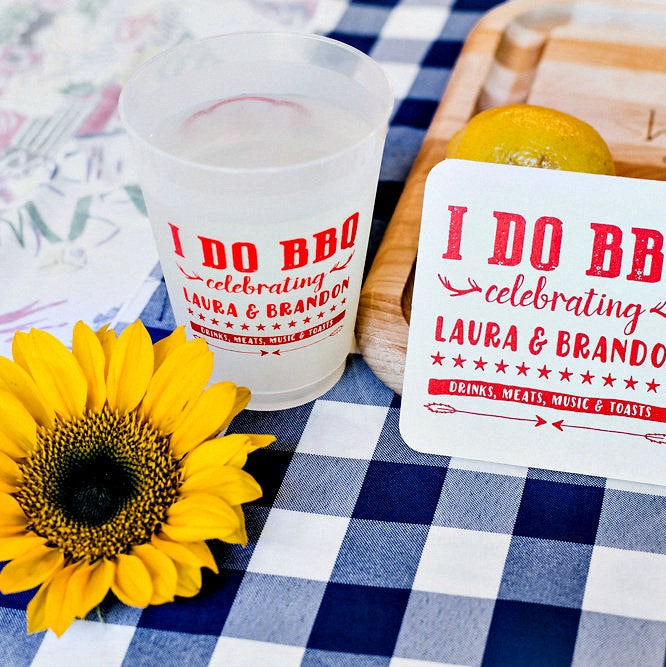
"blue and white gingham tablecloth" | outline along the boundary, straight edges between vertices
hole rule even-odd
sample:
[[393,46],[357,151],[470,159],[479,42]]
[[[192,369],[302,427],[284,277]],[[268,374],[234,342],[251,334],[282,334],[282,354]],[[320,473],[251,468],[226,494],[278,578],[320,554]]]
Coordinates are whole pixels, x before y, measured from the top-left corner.
[[[378,381],[359,356],[352,355],[342,380],[321,399],[295,409],[272,413],[244,412],[232,423],[230,431],[276,433],[277,443],[250,456],[247,468],[260,482],[265,496],[246,507],[249,546],[212,545],[221,574],[205,571],[203,591],[197,597],[139,611],[108,599],[103,606],[104,624],[95,615],[74,624],[60,640],[51,633],[25,635],[25,606],[32,593],[0,596],[0,665],[280,665],[495,665],[663,665],[666,648],[666,488],[642,486],[597,478],[423,455],[409,449],[398,434],[399,397]],[[379,185],[370,256],[375,252],[467,33],[494,0],[303,0],[291,3],[315,29],[362,49],[384,65],[397,95]],[[141,3],[145,11],[130,10],[132,2],[79,1],[79,14],[134,12],[131,24],[122,23],[131,38],[150,28],[159,38],[188,3]],[[140,316],[157,338],[174,326],[160,275],[154,274],[151,290],[158,286]],[[34,16],[53,21],[70,3],[57,1],[5,2],[0,12],[0,28],[10,24],[29,4]],[[283,21],[290,2],[249,0],[255,10]],[[206,3],[194,2],[187,17],[191,21]],[[224,29],[224,10],[217,11],[218,29]]]

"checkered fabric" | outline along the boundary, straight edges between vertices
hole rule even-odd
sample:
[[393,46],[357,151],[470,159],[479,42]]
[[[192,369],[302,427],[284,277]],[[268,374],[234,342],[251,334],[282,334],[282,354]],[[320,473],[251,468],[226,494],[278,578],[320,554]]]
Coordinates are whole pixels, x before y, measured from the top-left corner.
[[[104,624],[95,615],[74,624],[60,640],[50,633],[25,635],[25,606],[32,593],[0,596],[0,665],[423,665],[437,663],[464,665],[664,665],[666,642],[666,488],[420,454],[406,447],[398,432],[399,397],[378,381],[358,355],[352,355],[342,380],[321,399],[297,408],[273,413],[244,412],[231,424],[230,431],[276,433],[277,443],[251,455],[246,469],[262,484],[264,497],[246,507],[250,543],[246,548],[212,543],[221,574],[204,573],[204,588],[199,596],[144,610],[129,608],[109,598],[103,605]],[[384,65],[397,97],[386,146],[372,235],[370,258],[376,249],[469,29],[494,2],[489,0],[358,0],[336,4],[319,30],[361,49]],[[157,339],[174,325],[163,285],[159,287],[142,317]]]

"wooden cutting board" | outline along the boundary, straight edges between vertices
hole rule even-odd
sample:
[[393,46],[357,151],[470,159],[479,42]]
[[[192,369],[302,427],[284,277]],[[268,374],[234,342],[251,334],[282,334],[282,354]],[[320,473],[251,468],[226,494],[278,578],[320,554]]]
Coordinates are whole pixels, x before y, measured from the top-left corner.
[[359,350],[374,373],[393,390],[401,393],[407,342],[413,280],[425,180],[431,168],[445,157],[447,144],[454,133],[478,111],[504,104],[526,102],[552,107],[573,114],[594,126],[609,144],[619,176],[666,180],[666,2],[632,0],[575,2],[571,0],[512,0],[487,13],[470,33],[419,152],[362,290],[356,329]]

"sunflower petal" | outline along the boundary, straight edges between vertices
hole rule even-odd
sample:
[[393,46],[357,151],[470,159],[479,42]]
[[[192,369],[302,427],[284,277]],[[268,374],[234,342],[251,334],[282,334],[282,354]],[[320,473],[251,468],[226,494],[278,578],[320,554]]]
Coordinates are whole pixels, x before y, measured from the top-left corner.
[[0,537],[0,561],[7,561],[19,557],[35,547],[46,543],[46,539],[33,533],[27,533],[23,532],[22,534],[11,536]]
[[205,567],[217,574],[219,571],[217,564],[210,549],[205,541],[184,543],[183,546],[194,554],[198,560],[201,567]]
[[110,410],[125,413],[134,409],[142,399],[153,373],[153,355],[152,344],[149,334],[141,322],[137,320],[122,332],[115,343],[109,364],[107,379],[107,399]]
[[100,342],[105,356],[105,379],[108,375],[108,369],[113,350],[117,341],[117,337],[114,331],[110,329],[108,323],[96,331],[96,336]]
[[178,581],[176,589],[176,595],[184,597],[192,597],[198,594],[201,588],[202,582],[202,575],[200,567],[194,567],[179,563],[175,563],[178,575]]
[[143,416],[150,420],[153,426],[165,433],[171,433],[181,417],[181,413],[187,404],[199,397],[209,380],[213,365],[213,355],[203,339],[194,339],[176,348],[164,361],[151,380],[142,405]]
[[78,561],[71,565],[72,569],[69,582],[66,593],[73,617],[78,616],[77,612],[82,606],[81,601],[88,582],[91,571],[91,565],[85,561]]
[[167,512],[167,521],[162,524],[162,532],[171,539],[188,542],[192,542],[215,538],[223,540],[238,529],[239,520],[232,507],[225,500],[210,494],[200,493],[191,495],[174,503]]
[[16,332],[12,340],[12,356],[15,362],[27,372],[28,372],[28,366],[24,351],[28,336],[27,332]]
[[234,544],[239,544],[243,546],[247,546],[248,538],[246,530],[245,517],[242,508],[238,506],[232,508],[236,514],[238,519],[238,529],[224,539],[226,542]]
[[0,591],[5,594],[20,592],[34,587],[41,584],[57,570],[63,566],[64,558],[60,550],[42,545],[38,545],[6,564],[4,568],[0,573]]
[[202,393],[192,404],[191,408],[185,413],[184,417],[177,425],[171,437],[171,445],[175,456],[179,458],[197,445],[220,432],[234,407],[237,393],[237,388],[235,384],[230,382],[221,382],[211,386]]
[[0,493],[0,526],[15,526],[24,527],[27,523],[27,519],[18,501],[12,496],[6,493]]
[[251,393],[249,389],[242,386],[238,386],[234,404],[228,416],[221,426],[219,431],[221,431],[227,428],[235,416],[236,416],[246,408],[250,401],[251,397]]
[[201,564],[197,557],[197,555],[187,548],[184,543],[176,542],[172,541],[164,536],[159,537],[154,535],[151,540],[151,544],[156,548],[168,556],[174,563],[178,563],[194,567],[200,567]]
[[47,581],[39,589],[30,601],[27,606],[26,612],[27,616],[27,633],[34,633],[43,631],[48,628],[46,617],[46,600],[49,588]]
[[248,453],[269,445],[276,440],[273,435],[248,434],[231,434],[203,442],[188,454],[187,458],[190,462],[191,473],[204,468],[209,464],[220,465],[229,465],[240,468],[245,465]]
[[71,586],[72,578],[78,569],[78,564],[73,564],[58,571],[42,585],[27,607],[28,633],[39,632],[51,628],[57,636],[61,636],[75,618],[72,603]]
[[155,370],[160,367],[167,356],[174,350],[186,342],[185,326],[179,326],[170,334],[153,345]]
[[73,599],[74,612],[77,617],[82,618],[91,610],[102,602],[109,590],[115,575],[115,563],[109,559],[103,558],[91,564],[82,563],[77,571],[73,574],[70,588]]
[[174,598],[177,585],[178,576],[176,567],[173,561],[163,552],[151,544],[142,544],[133,546],[132,554],[138,557],[146,568],[151,578],[153,587],[153,593],[149,604],[161,604],[172,601]]
[[10,439],[0,430],[0,452],[2,452],[8,456],[18,461],[25,458],[27,454],[27,452]]
[[4,434],[0,427],[0,451],[13,459],[18,460],[24,459],[28,453],[24,449],[20,447],[11,439]]
[[86,406],[92,410],[101,410],[106,400],[105,365],[105,355],[100,341],[93,331],[84,322],[80,321],[74,325],[72,345],[72,353],[77,360],[86,378],[88,390]]
[[37,430],[36,422],[20,400],[8,391],[0,390],[0,449],[12,458],[17,459],[24,458],[26,454],[33,450],[36,444]]
[[0,476],[0,492],[7,493],[14,493],[17,489],[16,485],[8,483],[7,481]]
[[256,500],[262,496],[262,491],[260,486],[250,474],[236,467],[213,465],[192,474],[188,472],[186,459],[184,468],[185,474],[185,479],[180,488],[183,497],[187,497],[192,492],[196,493],[201,492],[210,493],[223,498],[231,505],[238,505]]
[[56,572],[44,583],[28,606],[27,611],[29,632],[37,632],[50,628],[60,637],[76,617],[83,617],[93,608],[102,601],[108,590],[116,568],[111,561],[103,559],[92,564],[81,561],[68,566]]
[[54,427],[55,412],[52,407],[48,405],[33,379],[23,367],[5,357],[0,356],[0,388],[10,392],[16,396],[30,413],[38,424],[48,427]]
[[249,437],[245,434],[234,434],[204,441],[197,447],[189,453],[185,459],[185,464],[186,475],[191,475],[206,469],[211,465],[218,466],[227,464],[230,458],[234,457],[238,451],[245,451],[251,445]]
[[19,467],[15,460],[6,454],[0,452],[0,492],[11,493],[15,492],[18,486],[22,481],[23,477]]
[[62,635],[71,624],[75,617],[73,599],[69,592],[72,576],[77,567],[76,565],[70,565],[54,574],[52,578],[47,582],[48,589],[45,602],[45,619],[47,625],[58,637]]
[[[151,541],[152,545],[166,555],[173,561],[178,573],[179,585],[176,590],[176,595],[186,595],[182,591],[182,575],[192,570],[199,570],[204,566],[217,574],[219,571],[214,558],[208,546],[204,541],[190,542],[174,542],[164,537],[153,536]],[[195,595],[201,585],[201,580],[199,576],[198,588],[193,588],[191,595]],[[190,575],[186,575],[185,581],[193,581],[196,585],[196,580]]]
[[153,586],[150,574],[141,559],[135,555],[125,554],[118,554],[117,559],[115,577],[111,585],[111,589],[118,599],[126,605],[144,608],[149,605],[153,592]]
[[85,407],[87,391],[87,384],[85,376],[75,358],[62,342],[46,331],[33,329],[27,334],[18,331],[13,338],[14,359],[29,372],[47,403],[51,405],[58,414],[65,418],[78,418],[82,416]]
[[209,494],[203,493],[192,494],[187,498],[179,498],[167,511],[167,516],[170,521],[177,524],[186,523],[189,519],[192,512],[198,513],[203,517],[204,515],[215,516],[217,515],[224,516],[228,515],[231,509],[229,505],[225,500]]
[[250,441],[244,450],[239,451],[227,461],[227,465],[232,465],[240,468],[244,467],[247,461],[247,455],[258,449],[266,447],[273,443],[276,439],[275,436],[268,434],[246,434]]

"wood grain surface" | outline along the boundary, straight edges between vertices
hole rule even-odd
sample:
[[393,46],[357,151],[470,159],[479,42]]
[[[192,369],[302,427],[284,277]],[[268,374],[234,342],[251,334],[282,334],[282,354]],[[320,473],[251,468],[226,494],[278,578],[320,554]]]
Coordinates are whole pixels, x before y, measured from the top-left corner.
[[618,176],[666,180],[666,3],[639,1],[510,0],[486,14],[470,32],[414,164],[362,290],[356,329],[359,351],[379,379],[396,392],[401,393],[408,334],[413,281],[425,181],[430,169],[445,157],[447,144],[454,133],[478,111],[508,103],[525,102],[552,107],[573,114],[594,126],[609,144]]

